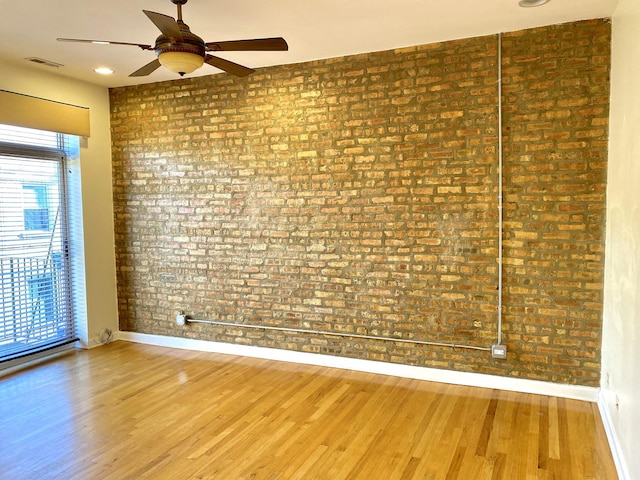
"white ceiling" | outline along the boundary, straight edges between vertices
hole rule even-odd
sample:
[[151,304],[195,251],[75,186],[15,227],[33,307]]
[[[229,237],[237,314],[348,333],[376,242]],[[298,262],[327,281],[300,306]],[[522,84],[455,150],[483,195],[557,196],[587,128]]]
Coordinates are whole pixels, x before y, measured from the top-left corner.
[[[520,8],[517,0],[190,0],[183,8],[183,18],[193,31],[207,42],[214,41],[283,36],[289,44],[289,52],[226,52],[218,55],[253,68],[294,63],[497,33],[585,19],[611,17],[618,0],[551,0],[548,4],[534,8]],[[154,59],[154,53],[131,46],[100,45],[56,42],[57,37],[109,40],[153,45],[159,32],[141,10],[149,10],[176,17],[176,6],[169,0],[0,0],[0,60],[20,63],[100,85],[110,87],[169,80],[178,77],[162,68],[147,77],[129,78],[129,74]],[[55,69],[25,61],[26,57],[38,57],[65,65]],[[190,76],[220,73],[217,69],[206,64]],[[105,65],[116,71],[110,76],[97,75],[93,69]]]

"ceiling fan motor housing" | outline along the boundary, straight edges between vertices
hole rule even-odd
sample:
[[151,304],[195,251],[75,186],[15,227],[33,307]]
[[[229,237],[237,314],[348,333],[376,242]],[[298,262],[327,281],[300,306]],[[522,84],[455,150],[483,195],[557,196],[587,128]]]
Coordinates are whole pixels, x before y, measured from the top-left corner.
[[192,33],[187,25],[181,21],[177,21],[182,35],[182,40],[168,37],[163,34],[157,37],[154,48],[157,54],[168,52],[187,52],[196,54],[205,57],[206,46],[202,38]]

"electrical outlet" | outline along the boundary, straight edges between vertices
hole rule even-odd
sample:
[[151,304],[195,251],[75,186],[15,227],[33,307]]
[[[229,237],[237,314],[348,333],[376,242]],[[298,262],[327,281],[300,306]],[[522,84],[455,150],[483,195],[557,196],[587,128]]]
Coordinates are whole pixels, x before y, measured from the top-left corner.
[[186,324],[187,320],[187,315],[186,315],[181,312],[176,317],[176,324],[180,326],[184,326]]
[[491,353],[493,358],[502,359],[506,359],[507,357],[507,349],[506,345],[499,344],[495,344],[491,346]]

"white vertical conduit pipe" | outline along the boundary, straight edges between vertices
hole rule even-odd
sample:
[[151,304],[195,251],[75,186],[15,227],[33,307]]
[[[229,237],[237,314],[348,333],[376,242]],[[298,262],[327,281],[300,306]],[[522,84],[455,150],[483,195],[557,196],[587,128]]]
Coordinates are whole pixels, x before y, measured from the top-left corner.
[[502,322],[503,278],[503,155],[502,118],[502,33],[498,33],[498,77],[497,81],[498,85],[498,143],[499,147],[498,158],[498,295],[497,318],[497,343],[499,346],[502,342]]

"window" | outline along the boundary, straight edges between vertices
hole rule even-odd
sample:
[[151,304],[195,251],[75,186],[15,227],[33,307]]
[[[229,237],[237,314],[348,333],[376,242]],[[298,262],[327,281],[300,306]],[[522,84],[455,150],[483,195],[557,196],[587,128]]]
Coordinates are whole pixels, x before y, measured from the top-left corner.
[[67,152],[77,138],[60,134],[0,125],[0,292],[2,296],[2,306],[0,312],[0,362],[52,347],[75,341],[69,239],[69,213],[66,189],[66,167]]

